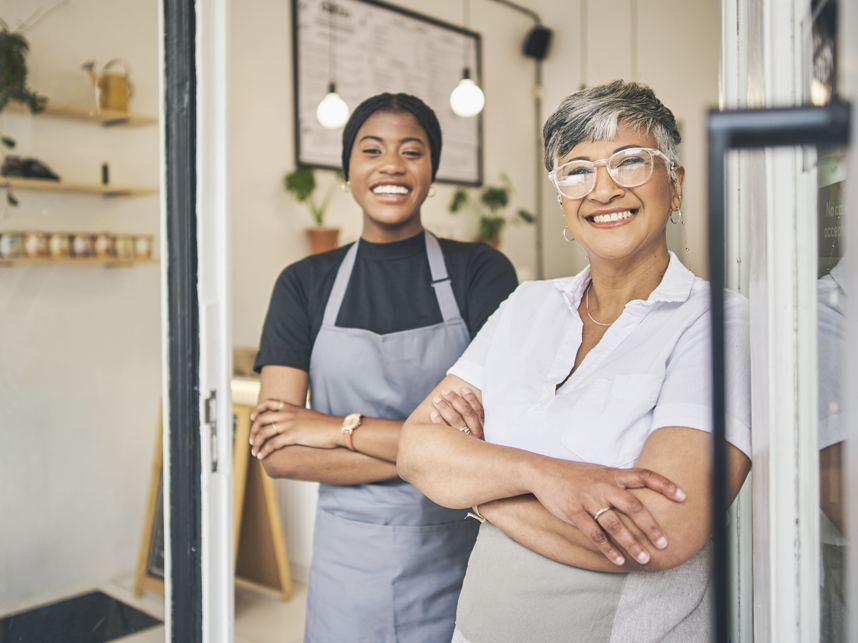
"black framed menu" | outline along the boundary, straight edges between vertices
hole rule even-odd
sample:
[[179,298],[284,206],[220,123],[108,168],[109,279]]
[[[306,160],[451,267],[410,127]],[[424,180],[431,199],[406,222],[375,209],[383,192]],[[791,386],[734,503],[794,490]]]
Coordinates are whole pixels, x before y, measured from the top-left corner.
[[434,110],[442,126],[443,146],[437,181],[477,186],[482,184],[482,115],[466,118],[457,116],[450,107],[449,96],[461,79],[465,67],[470,68],[471,76],[479,85],[481,74],[481,40],[479,34],[374,0],[293,0],[293,21],[294,108],[297,164],[333,169],[341,166],[342,128],[328,131],[316,119],[316,108],[327,93],[330,82],[335,82],[337,91],[352,110],[366,98],[384,92],[412,94],[420,98]]

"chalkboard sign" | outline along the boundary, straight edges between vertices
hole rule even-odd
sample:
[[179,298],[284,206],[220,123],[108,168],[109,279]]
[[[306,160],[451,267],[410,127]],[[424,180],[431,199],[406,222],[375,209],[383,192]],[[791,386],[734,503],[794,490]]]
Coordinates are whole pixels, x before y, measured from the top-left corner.
[[133,591],[136,596],[140,597],[145,590],[165,595],[164,573],[165,563],[164,554],[165,550],[163,508],[163,482],[162,467],[163,463],[162,444],[163,433],[162,410],[159,404],[154,453],[150,473],[149,489],[144,517],[141,541],[135,574]]
[[164,547],[165,546],[164,535],[163,500],[163,478],[159,483],[156,515],[152,526],[153,528],[152,539],[147,560],[147,574],[152,577],[163,581],[165,564]]
[[[251,455],[249,440],[251,425],[250,415],[254,407],[249,405],[233,404],[233,482],[235,583],[256,589],[275,592],[283,601],[291,599],[292,591],[288,559],[274,481],[266,475],[261,462]],[[159,414],[148,496],[133,588],[135,596],[142,596],[144,590],[165,595],[164,525],[163,508],[162,438],[163,427],[160,409]]]
[[296,163],[325,168],[341,167],[342,128],[328,131],[316,119],[316,108],[328,91],[330,82],[335,82],[337,92],[352,110],[365,99],[383,92],[412,94],[420,98],[434,110],[442,127],[443,145],[437,181],[478,186],[482,183],[482,116],[463,118],[454,114],[449,103],[450,94],[462,78],[464,68],[470,68],[471,77],[479,84],[481,67],[479,34],[373,0],[293,0],[293,45],[296,152]]

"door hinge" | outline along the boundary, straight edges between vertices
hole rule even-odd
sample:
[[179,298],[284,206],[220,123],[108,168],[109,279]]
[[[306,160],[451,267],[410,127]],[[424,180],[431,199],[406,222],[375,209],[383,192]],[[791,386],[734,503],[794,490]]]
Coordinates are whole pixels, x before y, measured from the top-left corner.
[[210,469],[212,473],[216,473],[218,466],[218,450],[217,427],[217,391],[211,390],[205,401],[205,421],[209,428],[210,452]]

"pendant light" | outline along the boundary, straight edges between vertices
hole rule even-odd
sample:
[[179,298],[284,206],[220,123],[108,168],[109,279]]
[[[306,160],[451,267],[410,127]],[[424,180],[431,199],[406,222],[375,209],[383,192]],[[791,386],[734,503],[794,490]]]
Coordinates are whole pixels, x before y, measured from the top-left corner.
[[480,88],[470,77],[470,72],[469,68],[464,68],[463,77],[451,94],[450,99],[450,104],[455,114],[461,117],[472,117],[478,115],[482,110],[485,104],[485,99],[484,94]]
[[328,30],[329,34],[329,47],[328,58],[330,74],[329,91],[317,107],[316,114],[318,120],[323,127],[333,130],[343,127],[349,118],[349,107],[336,91],[334,79],[335,75],[335,57],[333,37],[333,26],[334,14],[333,10],[329,10]]
[[[470,69],[468,65],[468,45],[469,39],[465,37],[464,57],[465,61],[462,79],[450,95],[450,104],[453,111],[456,115],[466,118],[476,116],[483,110],[485,103],[485,97],[483,92],[470,76]],[[469,0],[463,0],[463,23],[466,30],[469,26]]]
[[349,118],[349,108],[347,104],[336,92],[335,84],[332,81],[329,85],[329,91],[324,98],[319,104],[316,111],[317,118],[321,125],[327,129],[337,129],[343,127]]

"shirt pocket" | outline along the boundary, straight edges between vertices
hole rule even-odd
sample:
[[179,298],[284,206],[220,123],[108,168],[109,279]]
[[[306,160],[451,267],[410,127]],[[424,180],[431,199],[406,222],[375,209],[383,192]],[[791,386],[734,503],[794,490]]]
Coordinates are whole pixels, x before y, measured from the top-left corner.
[[611,379],[596,379],[574,408],[568,419],[568,426],[564,429],[561,443],[583,461],[607,466],[620,467],[630,466],[636,461],[649,434],[652,423],[652,413],[658,398],[662,384],[662,378],[654,375],[644,374],[619,375]]

